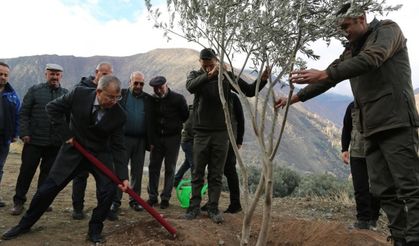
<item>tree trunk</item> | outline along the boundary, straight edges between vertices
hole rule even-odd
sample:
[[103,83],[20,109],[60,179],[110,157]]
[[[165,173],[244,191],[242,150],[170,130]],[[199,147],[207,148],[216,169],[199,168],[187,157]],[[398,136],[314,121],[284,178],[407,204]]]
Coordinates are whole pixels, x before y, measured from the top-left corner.
[[[240,245],[247,245],[249,242],[251,227],[251,223],[254,213],[257,204],[262,194],[264,186],[264,176],[262,173],[255,194],[255,196],[251,204],[248,208],[245,209],[243,218],[242,229],[242,233]],[[248,203],[251,201],[247,201]]]
[[263,216],[262,221],[261,228],[259,232],[258,240],[256,244],[258,246],[263,246],[267,244],[270,228],[271,223],[272,203],[273,186],[272,175],[273,165],[272,161],[271,161],[265,157],[264,159],[265,171],[265,196],[263,208]]

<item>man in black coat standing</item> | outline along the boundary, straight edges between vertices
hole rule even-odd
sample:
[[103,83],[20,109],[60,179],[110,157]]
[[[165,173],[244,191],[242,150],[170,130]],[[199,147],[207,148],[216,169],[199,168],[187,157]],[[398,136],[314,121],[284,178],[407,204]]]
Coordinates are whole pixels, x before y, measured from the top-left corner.
[[158,205],[158,187],[162,163],[164,158],[165,171],[164,186],[160,196],[161,198],[160,209],[166,209],[169,205],[169,201],[171,197],[174,181],[175,169],[179,151],[181,138],[182,125],[188,118],[189,112],[187,104],[184,96],[169,89],[165,77],[161,76],[152,78],[149,84],[153,87],[154,93],[150,101],[150,128],[149,132],[150,146],[149,182],[148,189],[149,198],[148,202],[150,206]]
[[[73,207],[72,218],[76,220],[81,220],[85,218],[84,205],[85,192],[87,185],[87,180],[89,176],[89,171],[85,171],[80,173],[73,179],[72,195]],[[107,62],[100,62],[96,67],[94,76],[82,77],[80,82],[74,86],[78,87],[79,86],[96,89],[98,85],[100,78],[106,75],[113,75],[113,65]]]
[[[98,205],[93,211],[89,224],[88,239],[95,243],[103,243],[104,239],[101,234],[103,227],[103,221],[105,220],[116,191],[116,185],[98,169],[89,163],[87,159],[72,146],[73,140],[76,140],[97,158],[112,170],[116,167],[117,175],[124,182],[118,187],[125,192],[128,186],[128,171],[124,161],[123,126],[126,120],[126,114],[117,102],[121,97],[121,82],[115,76],[105,76],[100,79],[97,90],[81,87],[77,87],[70,93],[51,102],[47,106],[47,111],[53,124],[62,140],[67,142],[61,148],[54,163],[49,175],[45,181],[38,189],[32,200],[29,208],[18,224],[10,229],[2,235],[2,239],[9,240],[29,231],[47,209],[61,190],[81,171],[87,170],[94,176],[96,183]],[[70,125],[65,121],[65,114],[70,114]]]

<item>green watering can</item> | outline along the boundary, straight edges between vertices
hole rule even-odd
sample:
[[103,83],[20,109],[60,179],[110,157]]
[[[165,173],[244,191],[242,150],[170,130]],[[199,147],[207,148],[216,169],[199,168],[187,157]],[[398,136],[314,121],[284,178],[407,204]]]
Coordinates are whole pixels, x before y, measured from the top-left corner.
[[[176,194],[181,206],[181,208],[188,208],[190,204],[191,192],[192,192],[191,181],[190,179],[182,179],[176,188]],[[204,196],[208,188],[208,184],[204,184],[204,185],[201,190],[201,196]]]

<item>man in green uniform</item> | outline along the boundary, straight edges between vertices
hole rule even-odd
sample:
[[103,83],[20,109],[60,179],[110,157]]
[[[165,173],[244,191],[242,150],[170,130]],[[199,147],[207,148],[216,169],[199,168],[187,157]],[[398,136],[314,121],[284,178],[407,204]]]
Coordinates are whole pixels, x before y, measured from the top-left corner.
[[[291,103],[305,101],[322,93],[345,79],[350,79],[351,86],[355,100],[355,107],[359,109],[359,128],[365,137],[366,143],[365,148],[372,193],[380,198],[382,207],[386,213],[389,220],[389,227],[394,245],[419,245],[419,176],[418,135],[419,117],[415,106],[415,102],[411,79],[411,73],[405,37],[396,23],[390,20],[379,21],[375,19],[368,25],[364,11],[349,3],[344,5],[338,13],[338,24],[344,33],[349,42],[343,54],[325,70],[318,70],[312,69],[292,72],[291,81],[295,83],[310,84],[291,98]],[[279,98],[276,103],[276,107],[283,107],[286,103],[286,98]]]
[[[218,203],[221,191],[224,166],[228,152],[229,144],[227,128],[224,113],[218,91],[218,78],[219,64],[214,50],[205,47],[200,53],[200,60],[201,68],[197,71],[191,71],[187,78],[186,87],[190,93],[194,94],[194,110],[193,127],[194,131],[193,160],[194,165],[192,172],[192,196],[190,202],[190,206],[185,216],[186,219],[194,219],[200,214],[200,208],[201,196],[200,192],[204,183],[205,171],[206,166],[208,165],[208,214],[212,221],[216,223],[220,223],[224,220],[218,208]],[[256,93],[256,81],[250,85],[240,78],[238,84],[240,88],[246,96],[253,97]],[[233,112],[232,107],[232,100],[230,96],[231,87],[227,79],[223,79],[223,83],[224,95],[227,101],[229,108],[229,112]],[[260,90],[264,87],[267,82],[269,74],[269,68],[262,73],[261,79]]]

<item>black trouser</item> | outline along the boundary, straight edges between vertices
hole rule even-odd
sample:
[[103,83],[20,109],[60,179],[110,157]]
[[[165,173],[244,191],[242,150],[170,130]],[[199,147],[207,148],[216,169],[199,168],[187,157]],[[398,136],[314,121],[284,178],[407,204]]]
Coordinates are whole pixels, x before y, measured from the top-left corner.
[[372,193],[380,198],[381,206],[387,215],[389,222],[389,226],[392,236],[396,238],[403,238],[408,242],[415,241],[419,241],[419,169],[418,146],[418,135],[417,128],[411,127],[406,127],[382,131],[366,138],[366,155],[368,166],[368,171],[371,182],[371,189]]
[[37,187],[39,188],[46,178],[54,162],[60,147],[58,146],[39,146],[31,144],[24,144],[21,156],[22,161],[16,185],[16,192],[13,198],[14,204],[23,204],[27,201],[26,195],[29,189],[30,185],[38,167],[40,165],[40,170],[38,179],[38,183]]
[[358,220],[366,221],[373,220],[377,220],[379,216],[380,204],[379,199],[373,196],[370,192],[370,185],[367,167],[367,163],[365,158],[359,157],[350,157],[350,165],[354,190],[356,206],[357,214],[356,216]]
[[161,196],[161,200],[170,200],[174,182],[175,169],[179,151],[181,138],[180,134],[171,136],[159,137],[156,142],[153,149],[150,154],[149,175],[149,179],[148,192],[150,200],[157,201],[158,197],[158,188],[159,184],[160,172],[164,158],[164,164],[165,168],[164,175],[164,186],[160,196]]
[[[144,163],[145,156],[146,142],[145,137],[137,137],[125,136],[126,158],[126,163],[127,167],[130,162],[130,185],[135,192],[139,195],[141,195],[142,180]],[[123,196],[122,191],[118,189],[114,198],[114,205],[120,206],[122,197]],[[130,204],[137,202],[131,197],[129,196]]]
[[193,162],[193,141],[189,141],[181,143],[181,147],[185,155],[185,159],[178,171],[176,172],[175,177],[175,182],[179,183],[183,177],[186,172],[190,169],[192,170]]
[[0,137],[0,185],[1,183],[2,178],[3,174],[3,170],[4,166],[5,163],[9,152],[10,144],[8,143],[3,142],[3,140],[1,136]]
[[72,199],[73,209],[78,211],[82,211],[84,207],[85,189],[86,191],[87,184],[87,180],[89,176],[89,172],[87,171],[81,171],[74,177],[72,185]]
[[97,207],[93,210],[91,218],[89,222],[89,234],[101,234],[103,227],[103,222],[106,218],[114,196],[116,191],[116,185],[96,168],[89,164],[87,160],[83,159],[75,170],[67,177],[64,180],[61,184],[56,184],[52,177],[48,177],[43,184],[39,187],[32,200],[29,208],[18,224],[24,229],[32,227],[39,219],[47,209],[61,190],[78,174],[87,170],[89,172],[93,175],[96,181],[96,185]]
[[233,149],[230,143],[225,165],[224,168],[224,175],[226,176],[229,190],[230,192],[230,205],[234,207],[241,207],[240,200],[240,192],[238,175],[236,169],[236,157]]

